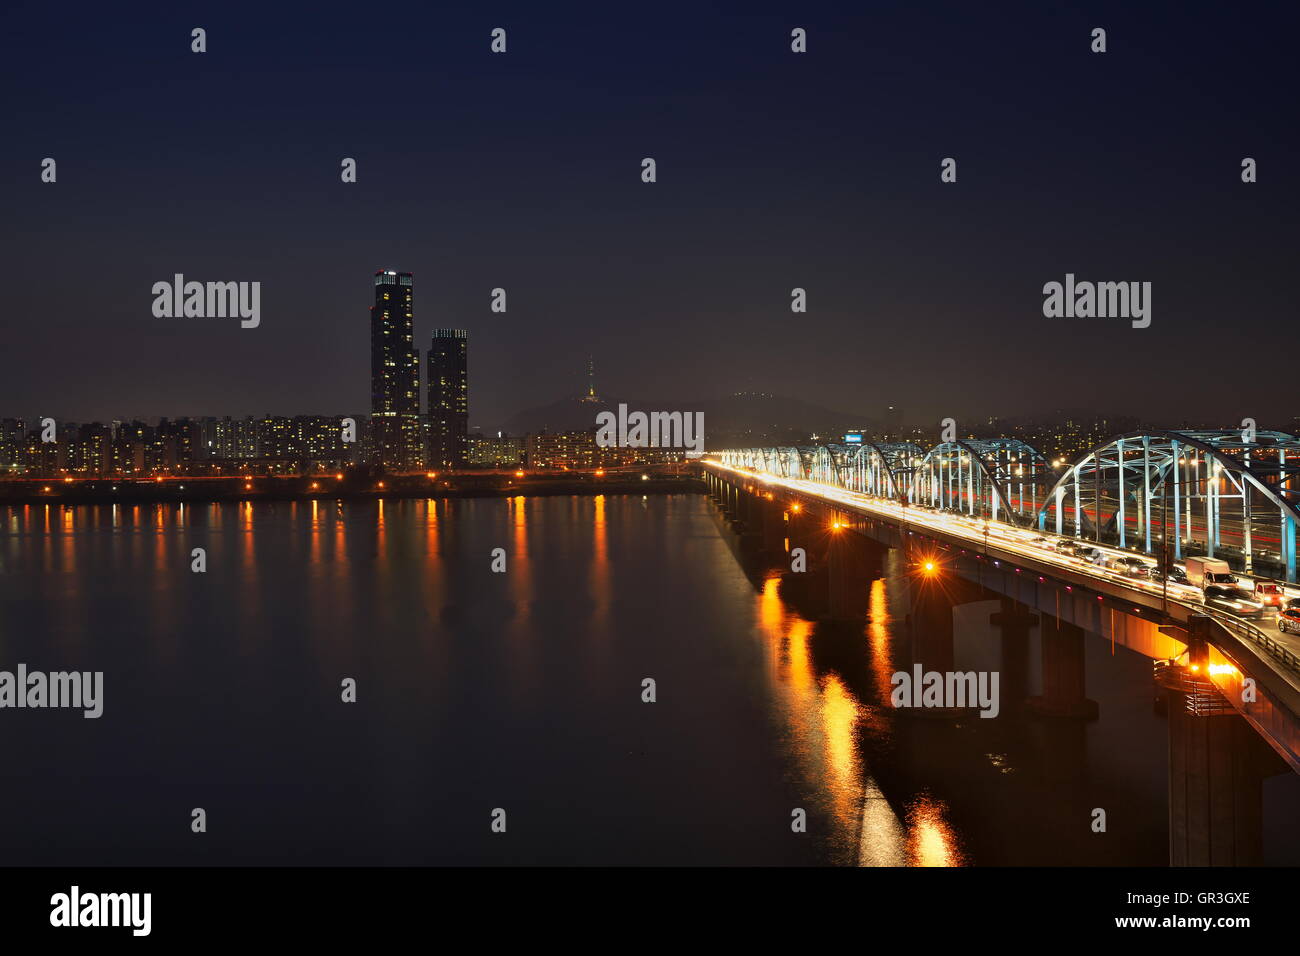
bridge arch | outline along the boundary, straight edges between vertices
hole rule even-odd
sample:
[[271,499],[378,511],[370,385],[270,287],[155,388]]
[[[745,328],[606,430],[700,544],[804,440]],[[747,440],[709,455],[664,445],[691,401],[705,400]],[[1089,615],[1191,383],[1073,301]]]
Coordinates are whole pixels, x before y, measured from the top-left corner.
[[865,439],[849,459],[845,486],[857,492],[896,499],[909,489],[914,468],[924,457],[924,450],[913,443],[903,442],[881,444]]
[[1025,525],[1032,522],[1051,482],[1051,466],[1034,447],[1019,439],[961,439],[939,444],[926,453],[913,474],[909,494],[912,503]]
[[1293,583],[1296,579],[1296,527],[1300,520],[1300,439],[1283,432],[1259,431],[1250,436],[1234,430],[1146,430],[1113,437],[1082,454],[1058,479],[1037,513],[1038,528],[1154,553],[1168,538],[1172,560],[1181,560],[1187,552],[1230,559],[1252,574],[1258,565]]
[[775,448],[778,469],[776,473],[782,477],[793,479],[801,479],[805,478],[803,457],[799,448],[792,446],[785,446]]
[[857,450],[854,446],[833,443],[816,447],[813,451],[811,467],[809,473],[812,480],[824,482],[840,487],[848,487],[849,475],[852,457]]

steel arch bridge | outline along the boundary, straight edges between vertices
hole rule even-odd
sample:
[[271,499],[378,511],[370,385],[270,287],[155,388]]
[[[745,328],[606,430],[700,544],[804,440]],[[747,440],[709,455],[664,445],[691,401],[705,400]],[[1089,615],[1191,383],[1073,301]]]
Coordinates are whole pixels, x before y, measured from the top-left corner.
[[865,441],[860,445],[833,444],[817,446],[731,449],[718,453],[727,464],[790,479],[815,480],[867,494],[896,499],[909,492],[914,470],[924,456],[924,450],[912,443],[877,443]]
[[1066,470],[1038,511],[1038,527],[1152,553],[1168,539],[1174,561],[1189,553],[1239,558],[1248,574],[1258,562],[1276,565],[1290,583],[1296,581],[1296,526],[1300,519],[1300,439],[1283,432],[1261,431],[1249,436],[1230,430],[1165,431],[1149,430],[1119,436],[1093,448]]
[[942,443],[927,453],[917,469],[910,490],[910,502],[1016,524],[1028,524],[1037,513],[1053,478],[1051,466],[1037,450],[1019,439],[966,439]]
[[1289,582],[1296,582],[1296,528],[1300,520],[1300,439],[1284,432],[1260,431],[1251,436],[1232,430],[1145,430],[1110,439],[1086,452],[1059,475],[1035,448],[1017,439],[966,439],[942,443],[926,452],[914,444],[902,443],[735,449],[715,453],[725,464],[784,478],[819,482],[863,494],[1092,540],[1152,554],[1168,540],[1171,561],[1202,553],[1237,561],[1248,574],[1265,565]]
[[1019,439],[967,440],[943,443],[927,452],[913,443],[877,443],[865,440],[861,445],[836,444],[800,447],[734,449],[719,453],[725,463],[786,478],[816,481],[865,494],[1026,524],[1037,512],[1051,482],[1051,467],[1039,452]]
[[925,454],[921,447],[909,442],[877,443],[864,439],[854,455],[847,486],[851,490],[866,494],[897,499],[909,493],[915,471]]

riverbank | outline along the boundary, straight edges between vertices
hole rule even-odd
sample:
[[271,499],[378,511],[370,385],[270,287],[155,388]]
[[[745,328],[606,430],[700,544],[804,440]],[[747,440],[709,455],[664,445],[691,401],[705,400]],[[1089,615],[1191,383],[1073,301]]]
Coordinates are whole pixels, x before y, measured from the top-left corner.
[[70,482],[58,480],[39,481],[25,480],[0,481],[0,505],[201,502],[326,499],[514,497],[521,496],[661,494],[702,492],[705,487],[699,476],[689,473],[660,473],[650,470],[631,474],[564,473],[544,474],[463,473],[433,478],[424,475],[370,476],[219,477],[194,477],[145,480],[81,479]]

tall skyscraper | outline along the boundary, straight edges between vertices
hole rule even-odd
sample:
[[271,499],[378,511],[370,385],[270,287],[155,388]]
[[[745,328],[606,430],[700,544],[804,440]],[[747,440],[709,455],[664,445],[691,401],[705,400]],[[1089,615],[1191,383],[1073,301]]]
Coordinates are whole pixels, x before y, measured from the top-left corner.
[[467,331],[458,329],[435,329],[433,333],[427,361],[429,444],[428,466],[439,468],[464,467],[468,454],[468,440]]
[[589,355],[588,366],[588,382],[586,392],[579,401],[590,403],[598,403],[601,401],[597,393],[594,378],[594,359]]
[[386,270],[376,272],[374,278],[374,304],[371,308],[371,343],[373,462],[395,472],[423,468],[418,377],[419,354],[414,345],[413,322],[413,274]]

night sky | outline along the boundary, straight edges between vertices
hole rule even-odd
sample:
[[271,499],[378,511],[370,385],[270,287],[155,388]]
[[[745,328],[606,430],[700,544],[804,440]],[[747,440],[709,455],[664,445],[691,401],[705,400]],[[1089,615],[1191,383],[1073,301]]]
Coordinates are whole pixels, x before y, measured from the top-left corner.
[[[769,391],[856,413],[899,404],[911,420],[1086,408],[1172,421],[1192,416],[1271,423],[1295,414],[1297,158],[1296,4],[1081,3],[541,4],[514,4],[82,4],[20,3],[7,6],[0,49],[3,352],[0,415],[74,418],[368,412],[370,277],[380,267],[414,272],[417,347],[440,325],[470,330],[471,425],[493,426],[519,410],[578,393],[592,352],[603,392],[688,403],[741,390]],[[1044,319],[1042,285],[1070,272],[1082,279],[1152,281],[1153,325],[1140,331],[1121,319]],[[178,272],[197,280],[262,282],[262,326],[245,331],[235,319],[153,318],[151,285]],[[789,312],[793,286],[808,289],[808,315]],[[940,159],[958,159],[958,183],[940,183]],[[358,159],[358,183],[339,182],[342,157]],[[508,53],[490,53],[490,30],[508,30]],[[490,312],[490,289],[507,289],[509,312]],[[1094,26],[1108,30],[1108,53],[1089,52]],[[792,28],[808,30],[808,54],[790,52]],[[194,26],[207,29],[208,53],[189,52]],[[1257,159],[1259,183],[1241,183],[1240,161]],[[58,183],[40,182],[40,161],[57,159]],[[640,161],[657,159],[658,183],[641,183]]]

